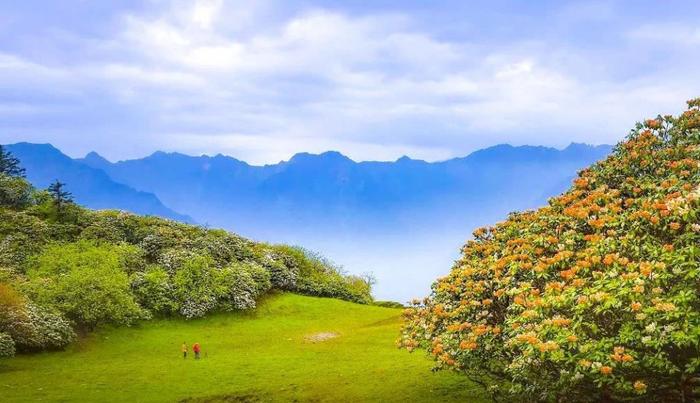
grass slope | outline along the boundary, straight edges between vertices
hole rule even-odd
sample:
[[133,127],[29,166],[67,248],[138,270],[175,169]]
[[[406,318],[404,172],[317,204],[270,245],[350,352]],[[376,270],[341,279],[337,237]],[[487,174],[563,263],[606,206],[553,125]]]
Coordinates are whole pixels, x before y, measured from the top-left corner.
[[[422,354],[407,354],[394,346],[401,322],[400,310],[290,294],[277,294],[266,298],[254,312],[216,315],[196,320],[154,320],[132,328],[103,329],[87,336],[64,351],[21,356],[0,362],[0,395],[5,402],[46,400],[55,401],[353,401],[483,401],[482,391],[459,375],[447,372],[430,373],[432,363]],[[180,346],[184,340],[189,344],[200,342],[206,355],[199,361],[181,359]],[[314,343],[307,338],[322,332],[338,333],[338,337]]]

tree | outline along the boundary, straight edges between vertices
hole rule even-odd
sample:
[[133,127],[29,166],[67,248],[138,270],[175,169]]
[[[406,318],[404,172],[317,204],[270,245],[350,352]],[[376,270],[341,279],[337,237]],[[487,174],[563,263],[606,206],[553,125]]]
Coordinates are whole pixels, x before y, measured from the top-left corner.
[[60,215],[62,213],[66,205],[73,203],[73,198],[71,193],[65,190],[66,184],[59,181],[60,180],[55,180],[55,182],[48,187],[48,191],[52,197],[54,206]]
[[11,152],[5,151],[4,147],[0,144],[0,173],[10,176],[15,177],[24,177],[26,172],[25,169],[20,166],[20,162],[17,158],[13,156]]

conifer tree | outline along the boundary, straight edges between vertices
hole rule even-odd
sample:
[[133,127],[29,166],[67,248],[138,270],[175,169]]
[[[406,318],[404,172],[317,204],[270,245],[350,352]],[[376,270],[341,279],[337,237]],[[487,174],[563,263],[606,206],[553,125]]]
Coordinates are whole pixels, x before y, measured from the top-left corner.
[[11,152],[5,150],[5,148],[0,144],[0,174],[3,174],[14,177],[25,177],[25,169],[21,167],[20,162],[17,158],[13,156]]
[[73,199],[72,194],[65,189],[66,184],[61,182],[57,179],[47,189],[53,200],[53,203],[58,213],[62,214],[64,210],[66,205],[73,203]]

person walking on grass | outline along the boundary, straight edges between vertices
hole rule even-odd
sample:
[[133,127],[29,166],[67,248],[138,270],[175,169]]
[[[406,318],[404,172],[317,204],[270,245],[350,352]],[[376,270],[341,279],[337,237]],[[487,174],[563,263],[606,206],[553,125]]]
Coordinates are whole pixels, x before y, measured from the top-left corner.
[[195,359],[199,359],[200,357],[200,347],[199,343],[194,343],[193,347],[193,351],[195,355]]
[[185,359],[187,358],[188,348],[186,342],[183,342],[181,349],[183,354],[183,359]]

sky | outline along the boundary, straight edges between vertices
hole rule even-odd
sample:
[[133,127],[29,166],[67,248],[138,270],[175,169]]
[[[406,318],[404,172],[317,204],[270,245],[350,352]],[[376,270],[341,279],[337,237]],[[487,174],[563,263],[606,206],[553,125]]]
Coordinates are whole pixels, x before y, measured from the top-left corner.
[[111,160],[140,157],[158,150],[198,154],[227,154],[255,164],[279,162],[298,152],[338,150],[356,160],[392,160],[404,155],[432,161],[465,155],[474,150],[499,143],[565,146],[572,141],[596,144],[619,142],[638,119],[681,111],[686,100],[700,95],[700,1],[626,1],[586,2],[546,1],[267,1],[149,1],[27,0],[0,2],[0,143],[49,142],[75,158],[94,149]]

